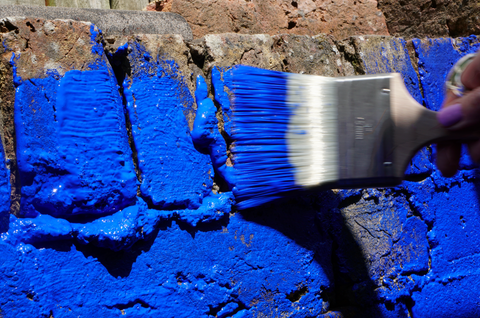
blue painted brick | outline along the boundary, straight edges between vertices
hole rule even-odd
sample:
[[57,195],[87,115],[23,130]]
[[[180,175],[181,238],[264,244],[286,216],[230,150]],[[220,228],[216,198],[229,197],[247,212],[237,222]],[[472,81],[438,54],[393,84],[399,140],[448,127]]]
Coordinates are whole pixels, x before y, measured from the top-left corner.
[[51,72],[44,78],[31,79],[17,83],[15,99],[15,124],[17,140],[17,155],[20,178],[22,182],[20,215],[32,217],[40,213],[63,217],[82,214],[111,214],[135,202],[136,182],[131,150],[128,144],[123,107],[116,83],[109,69],[105,65],[103,69],[87,71],[69,71],[63,76]]
[[211,191],[213,180],[213,169],[209,156],[199,153],[194,147],[186,119],[183,111],[187,108],[191,108],[194,101],[174,59],[152,57],[138,42],[131,42],[129,56],[132,66],[131,78],[127,78],[123,84],[127,103],[128,115],[130,119],[135,147],[138,154],[138,166],[140,170],[142,181],[140,189],[143,197],[157,208],[198,208],[203,200]]

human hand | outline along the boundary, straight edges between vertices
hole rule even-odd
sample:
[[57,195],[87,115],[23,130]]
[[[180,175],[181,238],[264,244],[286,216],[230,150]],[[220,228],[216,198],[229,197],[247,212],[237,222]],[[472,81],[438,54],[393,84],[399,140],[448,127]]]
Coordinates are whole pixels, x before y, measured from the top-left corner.
[[[438,122],[450,130],[467,130],[476,129],[480,130],[480,54],[477,54],[470,64],[466,67],[461,76],[461,81],[467,91],[463,96],[459,97],[449,90],[443,103],[442,107],[437,116]],[[443,142],[437,144],[437,155],[436,164],[438,168],[445,177],[451,177],[458,171],[462,143],[458,141],[449,141]],[[473,161],[480,162],[480,140],[471,142],[467,143],[470,156]]]

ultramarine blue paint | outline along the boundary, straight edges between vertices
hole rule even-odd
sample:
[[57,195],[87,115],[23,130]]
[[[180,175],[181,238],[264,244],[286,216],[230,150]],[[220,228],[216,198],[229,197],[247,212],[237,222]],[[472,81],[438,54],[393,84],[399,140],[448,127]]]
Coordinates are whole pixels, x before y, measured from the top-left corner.
[[453,64],[463,56],[470,53],[476,52],[480,46],[478,39],[474,36],[458,39],[459,43],[455,43],[456,49],[454,46],[453,39],[448,38],[440,39],[426,39],[424,44],[420,39],[413,39],[414,48],[419,59],[419,71],[421,84],[424,89],[424,96],[425,104],[429,109],[438,111],[442,104],[444,96],[444,88],[443,84],[447,75]]
[[20,85],[22,83],[22,79],[17,75],[17,68],[15,62],[20,57],[20,53],[17,54],[13,53],[9,61],[12,67],[13,75],[13,84],[16,86]]
[[[16,239],[32,237],[29,222],[39,222],[45,230],[50,223],[53,233],[68,236],[70,229],[67,221],[44,215],[35,219],[17,219],[12,216],[12,232],[0,235],[0,247],[3,257],[0,269],[0,276],[5,284],[15,291],[5,288],[0,289],[0,303],[4,317],[28,317],[39,316],[70,317],[98,315],[102,317],[117,317],[123,313],[129,317],[212,317],[222,315],[228,317],[255,317],[263,315],[269,317],[276,312],[295,314],[300,317],[316,316],[328,310],[328,304],[322,301],[321,292],[331,284],[331,271],[314,261],[315,253],[299,245],[295,241],[271,228],[246,220],[239,214],[229,215],[231,195],[216,196],[226,209],[228,224],[219,230],[197,231],[195,237],[183,230],[177,221],[166,222],[155,236],[120,253],[92,249],[69,241],[62,245],[48,244],[48,235],[41,236],[38,229],[35,234],[39,239],[20,244]],[[142,217],[151,220],[144,223],[149,225],[170,211],[143,210]],[[317,253],[331,253],[329,246],[318,234],[314,235]],[[308,292],[293,303],[286,296],[305,286]],[[98,226],[97,231],[104,231],[110,228],[109,221],[104,221],[105,226]],[[125,222],[132,213],[124,211]],[[211,206],[212,213],[217,213],[217,208]],[[74,228],[81,229],[82,225],[78,224]],[[109,220],[116,222],[110,215]]]
[[233,202],[233,195],[229,192],[217,195],[212,194],[204,199],[204,203],[196,210],[165,211],[148,209],[147,204],[139,197],[136,205],[128,207],[112,215],[99,218],[87,223],[76,223],[46,215],[40,215],[35,218],[20,218],[10,215],[10,228],[2,237],[3,241],[13,245],[26,244],[44,244],[50,242],[72,241],[82,245],[92,245],[116,251],[128,249],[138,241],[146,239],[155,229],[159,223],[175,220],[188,224],[193,229],[200,224],[207,224],[222,220],[230,213]]
[[4,150],[2,142],[0,142],[0,233],[6,232],[9,227],[10,203],[10,193],[11,189],[10,184],[10,172],[6,165],[5,155],[4,154]]
[[30,217],[35,216],[40,213],[63,217],[81,214],[111,214],[135,202],[136,188],[136,179],[131,153],[125,128],[125,121],[120,97],[117,92],[116,85],[111,76],[105,69],[96,71],[69,71],[58,81],[53,74],[41,79],[33,79],[23,82],[16,88],[15,111],[15,123],[17,135],[17,154],[19,171],[22,184],[21,215]]
[[141,172],[142,183],[140,189],[143,197],[149,202],[158,208],[197,208],[201,205],[203,198],[211,192],[214,171],[208,156],[199,153],[193,145],[192,140],[184,114],[184,110],[192,107],[193,99],[175,61],[160,57],[155,61],[140,44],[135,42],[129,46],[133,49],[129,54],[129,58],[132,64],[132,76],[123,83],[128,113],[132,127],[132,131],[135,147],[138,153],[138,166]]
[[102,58],[104,55],[104,51],[103,46],[99,38],[100,37],[102,32],[93,24],[92,23],[90,27],[91,37],[90,35],[91,42],[90,44],[92,48],[91,53],[97,55]]
[[[290,200],[239,213],[232,210],[234,199],[231,192],[215,195],[208,189],[197,207],[164,210],[152,209],[140,198],[135,198],[131,205],[112,214],[83,223],[43,214],[33,218],[11,217],[8,231],[0,234],[0,315],[6,318],[55,317],[209,317],[332,317],[340,315],[334,299],[364,317],[412,317],[476,317],[480,315],[477,304],[480,255],[479,181],[473,165],[462,163],[462,170],[452,179],[444,179],[432,165],[424,180],[418,182],[406,181],[399,188],[381,189],[329,191],[299,196]],[[109,71],[102,73],[97,65],[93,73],[75,71],[64,76],[68,81],[81,80],[61,88],[61,76],[50,71],[45,78],[28,80],[15,79],[17,89],[16,102],[26,110],[19,145],[57,151],[56,143],[51,142],[62,124],[67,133],[71,127],[71,107],[80,107],[78,95],[68,99],[71,90],[92,81],[96,88],[102,87],[94,79],[113,77]],[[197,117],[190,137],[184,117],[171,117],[181,123],[171,129],[192,138],[196,149],[205,155],[192,152],[217,170],[224,163],[226,146],[217,132],[216,109],[209,99],[205,82],[199,78],[196,91]],[[155,73],[168,78],[162,87],[163,94],[179,87],[170,77],[176,65],[143,53],[130,55],[133,67],[145,67],[148,76],[136,76],[125,87],[148,88],[158,84]],[[31,151],[19,158],[26,169],[30,163],[40,186],[49,186],[47,176],[60,177],[66,159],[49,157],[48,151]],[[166,176],[173,183],[205,174],[204,166],[193,166],[191,171]],[[439,57],[435,55],[436,45],[432,42],[431,49],[423,45],[419,63],[426,65]],[[86,154],[72,143],[62,143],[67,153]],[[157,172],[153,167],[142,171],[142,177],[154,178]],[[98,165],[106,165],[120,161],[123,152]],[[172,193],[171,202],[184,200],[185,192]],[[426,94],[440,82],[433,81],[422,86]],[[469,39],[459,43],[459,50],[470,51]],[[151,129],[145,139],[165,136]],[[9,193],[0,179],[0,197]],[[107,114],[117,113],[118,107],[104,108]],[[32,131],[44,142],[28,139]],[[228,78],[232,73],[222,74],[229,91]],[[158,104],[164,114],[171,114],[162,108],[172,104]],[[423,153],[424,160],[431,164],[429,153]],[[189,102],[171,108],[183,110]],[[144,123],[159,118],[144,116]],[[51,120],[35,121],[33,115]],[[424,166],[414,167],[419,175]],[[155,114],[156,103],[148,108]],[[39,191],[39,199],[47,200]],[[171,121],[159,121],[164,126]],[[68,133],[57,138],[69,138]],[[0,157],[0,177],[3,171]]]
[[193,142],[197,150],[205,154],[209,154],[214,168],[227,183],[230,189],[233,189],[236,183],[235,170],[233,167],[227,165],[227,148],[226,143],[223,137],[219,132],[218,121],[216,117],[216,108],[212,100],[208,96],[207,85],[203,77],[199,75],[197,78],[195,95],[197,106],[197,112],[191,134]]
[[[419,72],[424,93],[426,107],[433,110],[440,110],[444,97],[444,88],[443,84],[448,73],[452,66],[463,56],[467,54],[476,52],[480,47],[477,36],[470,36],[470,37],[457,39],[454,47],[453,39],[428,39],[423,43],[417,39],[413,40],[416,53],[419,57]],[[466,147],[463,147],[460,165],[461,169],[470,169],[477,166],[470,159]]]

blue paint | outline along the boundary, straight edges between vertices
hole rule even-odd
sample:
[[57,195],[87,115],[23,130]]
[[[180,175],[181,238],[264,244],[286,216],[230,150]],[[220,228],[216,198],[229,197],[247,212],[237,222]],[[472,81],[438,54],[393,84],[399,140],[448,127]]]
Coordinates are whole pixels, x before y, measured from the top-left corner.
[[44,78],[25,81],[16,87],[15,112],[15,124],[17,135],[17,157],[20,176],[22,184],[21,215],[32,218],[40,213],[63,217],[82,214],[95,214],[100,215],[111,214],[135,202],[136,188],[136,179],[131,153],[125,128],[125,121],[120,97],[117,92],[116,85],[111,76],[105,69],[96,71],[69,71],[58,81],[54,75],[48,75]]
[[197,105],[197,111],[192,132],[191,131],[192,140],[197,150],[202,153],[210,155],[211,160],[214,168],[227,183],[230,189],[234,188],[236,182],[235,171],[233,167],[227,165],[227,148],[226,143],[218,128],[218,121],[216,117],[216,108],[212,100],[208,97],[207,84],[202,76],[197,77],[195,96]]
[[7,162],[5,159],[4,150],[2,142],[0,142],[0,233],[6,232],[9,228],[10,203],[10,194],[11,190],[10,183],[10,172],[7,166]]
[[230,212],[233,201],[233,196],[230,192],[219,195],[212,195],[206,198],[203,205],[196,210],[163,211],[148,209],[147,204],[139,197],[136,205],[128,207],[112,215],[96,219],[87,223],[76,223],[46,215],[40,215],[35,218],[20,218],[10,215],[10,228],[2,237],[3,241],[15,246],[21,244],[43,244],[48,242],[65,241],[73,241],[82,245],[92,245],[117,251],[131,248],[137,241],[146,239],[153,232],[159,223],[177,220],[195,229],[200,224],[206,224],[217,222],[225,218]]
[[457,39],[458,43],[454,44],[453,40],[448,38],[440,39],[427,39],[422,41],[418,39],[413,40],[415,51],[419,59],[419,71],[420,79],[424,92],[425,103],[427,108],[438,111],[442,104],[444,96],[444,88],[443,84],[449,71],[456,61],[466,54],[476,52],[480,46],[478,39],[474,36]]
[[13,83],[15,86],[19,86],[22,82],[22,79],[18,76],[17,71],[17,67],[15,63],[15,61],[19,59],[20,57],[20,53],[16,54],[14,53],[13,52],[9,62],[12,67],[13,79]]
[[132,64],[132,71],[131,78],[125,80],[123,84],[135,147],[138,153],[138,166],[142,174],[141,193],[145,199],[157,208],[187,208],[194,209],[199,207],[204,197],[211,192],[214,171],[208,156],[199,153],[193,145],[192,140],[184,114],[184,110],[192,107],[193,99],[175,61],[160,57],[156,60],[149,56],[144,47],[134,41],[130,46],[132,50],[128,56]]
[[[182,114],[193,105],[193,100],[185,90],[176,65],[167,59],[158,59],[132,44],[132,77],[124,83],[127,97],[138,103],[129,106],[129,118],[144,134],[135,136],[135,148],[146,158],[159,155],[147,147],[180,137],[181,150],[167,153],[172,161],[182,161],[189,155],[203,165],[188,165],[182,173],[151,161],[143,165],[142,178],[155,181],[158,173],[173,185],[194,179],[190,192],[158,189],[152,192],[160,198],[164,195],[172,204],[156,205],[133,194],[131,203],[104,216],[94,213],[91,221],[79,223],[56,212],[69,207],[55,206],[50,215],[36,212],[30,217],[10,217],[9,227],[0,232],[0,315],[6,318],[55,317],[209,317],[333,317],[352,312],[363,317],[415,317],[479,317],[477,304],[480,255],[479,183],[475,166],[463,161],[461,171],[452,179],[444,179],[431,164],[430,152],[419,153],[422,159],[411,164],[412,173],[424,178],[420,182],[406,181],[400,187],[389,189],[348,190],[303,194],[280,203],[270,203],[256,209],[235,213],[232,192],[213,194],[209,182],[205,192],[195,190],[205,179],[210,181],[213,169],[233,185],[226,168],[225,142],[219,133],[215,107],[209,98],[206,82],[199,77],[195,97],[199,108],[191,134]],[[43,191],[60,179],[71,182],[75,169],[69,155],[86,158],[91,151],[103,158],[105,149],[117,149],[126,142],[123,135],[98,147],[100,135],[91,136],[92,143],[82,142],[81,136],[118,113],[123,114],[112,73],[104,64],[98,63],[88,72],[71,71],[62,77],[55,70],[47,71],[45,78],[24,80],[17,77],[16,112],[19,161],[22,165],[21,177],[35,182],[21,191],[31,206],[52,200]],[[228,96],[236,84],[230,80],[238,69],[221,70],[214,86],[229,133],[236,128],[228,114],[230,107]],[[91,177],[96,173],[104,180],[110,180],[109,164],[116,165],[124,158],[131,159],[131,154],[115,153],[97,164],[103,168],[95,170],[84,161]],[[430,47],[422,45],[418,61],[425,67],[437,59],[435,39]],[[8,171],[0,157],[0,198],[8,199]],[[82,126],[81,134],[70,134],[74,116],[85,114],[94,124]],[[101,104],[106,97],[103,116],[83,110],[84,103]],[[457,48],[462,54],[471,50],[474,37],[458,41]],[[90,85],[99,91],[105,81],[115,96],[110,100],[107,93],[93,94]],[[439,82],[422,82],[426,98]],[[89,92],[85,103],[74,93],[76,89]],[[370,56],[384,68],[383,54]],[[167,134],[152,123],[172,128]],[[195,204],[185,203],[194,201],[192,193],[202,194]],[[73,208],[90,209],[81,203],[69,205]],[[147,106],[144,111],[135,113],[135,106]],[[75,188],[81,197],[89,190]],[[104,193],[99,191],[92,200],[99,200]],[[430,68],[428,76],[435,77],[436,69]],[[147,97],[158,93],[156,103]],[[125,44],[118,52],[124,55],[127,48]],[[338,303],[348,305],[346,309],[336,307]],[[438,54],[458,54],[446,50]],[[92,103],[90,95],[99,95]]]
[[93,24],[91,24],[90,29],[90,34],[91,32],[90,39],[90,44],[92,49],[91,50],[92,54],[97,55],[100,57],[104,57],[104,51],[103,46],[101,42],[101,36],[102,32]]

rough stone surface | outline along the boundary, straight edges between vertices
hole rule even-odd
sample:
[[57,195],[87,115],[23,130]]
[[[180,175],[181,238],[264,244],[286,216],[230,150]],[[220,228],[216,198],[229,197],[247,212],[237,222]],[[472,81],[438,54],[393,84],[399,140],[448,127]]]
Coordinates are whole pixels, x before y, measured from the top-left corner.
[[[193,87],[187,64],[189,53],[180,36],[153,36],[130,39],[127,43],[127,57],[132,69],[123,82],[124,95],[127,102],[127,109],[133,140],[138,156],[138,167],[141,173],[140,191],[143,198],[150,204],[158,208],[198,208],[211,191],[213,179],[213,168],[207,156],[199,153],[194,146],[190,134],[188,122],[189,117],[193,121],[194,101],[192,92],[188,89]],[[121,51],[116,51],[120,55],[125,49],[125,45]],[[183,177],[186,172],[189,176],[188,180]]]
[[265,34],[252,35],[228,33],[229,34],[208,35],[200,39],[189,42],[193,60],[203,71],[208,77],[213,67],[227,67],[240,64],[280,71],[328,76],[339,76],[354,75],[354,70],[351,65],[339,51],[333,39],[324,35],[312,36],[301,36],[288,34],[272,36]]
[[315,1],[311,0],[301,1],[273,0],[263,1],[259,0],[247,1],[239,0],[214,2],[206,0],[165,0],[148,7],[149,10],[154,10],[174,12],[183,16],[191,26],[194,37],[199,38],[207,34],[234,32],[252,34],[268,34],[273,35],[281,33],[286,33],[304,35],[316,35],[320,33],[330,34],[340,38],[358,34],[388,34],[383,13],[377,9],[377,1],[369,0]]
[[453,1],[443,0],[412,0],[406,1],[378,0],[378,8],[384,13],[388,29],[391,35],[409,38],[414,37],[449,37],[468,36],[474,34],[480,34],[480,29],[479,18],[480,8],[476,0]]
[[333,38],[322,34],[310,37],[309,36],[288,35],[285,34],[273,36],[274,42],[273,51],[277,53],[282,61],[282,71],[296,73],[336,77],[334,76],[345,76],[354,75],[354,70],[350,63],[346,61],[344,55],[340,53]]
[[[10,161],[12,193],[12,212],[17,214],[20,208],[20,180],[18,176],[15,142],[15,130],[13,108],[15,87],[13,83],[13,70],[11,61],[16,53],[16,75],[28,80],[37,77],[46,77],[46,70],[53,69],[62,74],[71,69],[81,69],[85,67],[86,60],[93,60],[90,43],[90,25],[76,22],[72,24],[58,21],[47,21],[40,19],[14,19],[3,19],[0,23],[0,27],[2,34],[3,51],[1,57],[2,92],[0,96],[2,100],[2,136],[4,140],[6,158]],[[68,54],[69,58],[65,59]]]
[[90,9],[51,7],[7,6],[0,6],[0,16],[5,17],[29,17],[47,19],[69,19],[77,21],[85,21],[93,23],[106,34],[111,35],[155,34],[179,34],[183,36],[185,40],[192,40],[192,32],[188,24],[183,17],[177,14],[169,13],[158,13],[134,11]]

